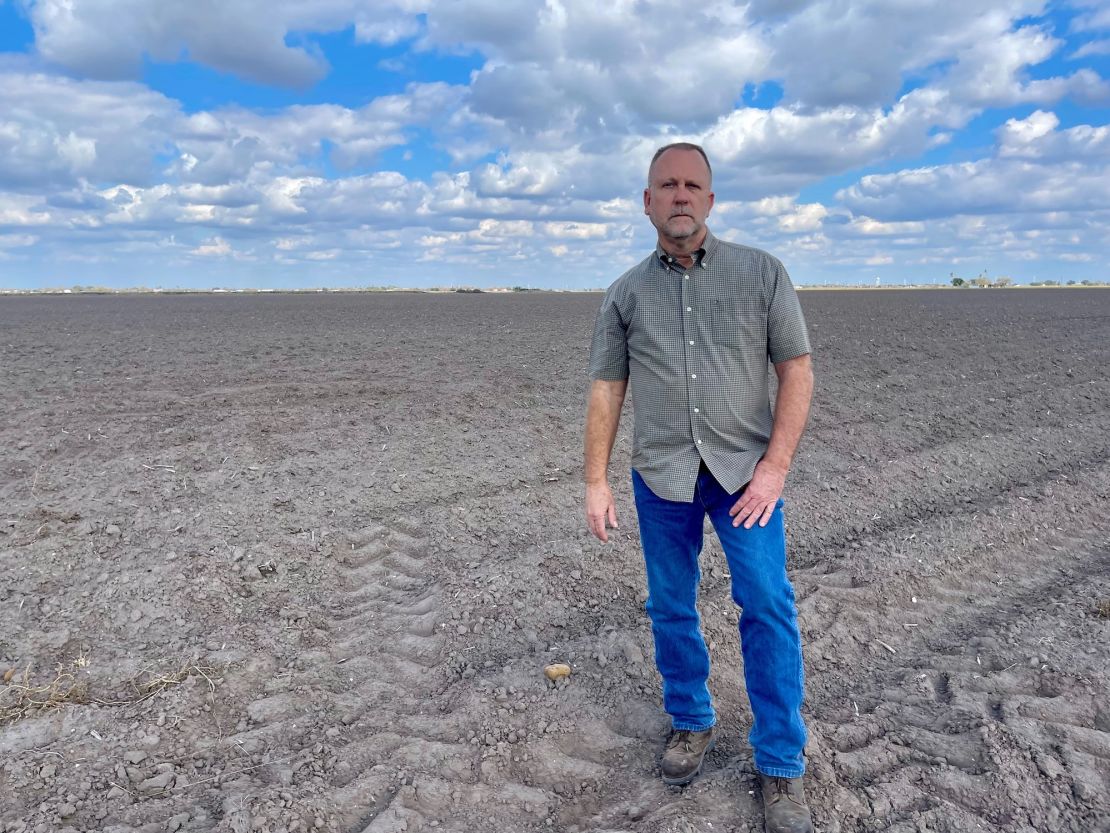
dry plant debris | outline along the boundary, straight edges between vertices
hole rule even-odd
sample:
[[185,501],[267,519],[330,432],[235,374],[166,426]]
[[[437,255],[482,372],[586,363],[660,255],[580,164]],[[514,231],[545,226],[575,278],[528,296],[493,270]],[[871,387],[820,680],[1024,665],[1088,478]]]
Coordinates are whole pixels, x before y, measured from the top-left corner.
[[58,668],[53,680],[43,685],[32,685],[30,681],[30,669],[28,666],[17,680],[13,677],[6,687],[0,690],[0,725],[7,725],[36,713],[60,706],[67,703],[74,704],[88,703],[87,685],[79,682],[73,675]]
[[59,666],[51,681],[38,685],[32,684],[29,665],[17,679],[13,673],[8,679],[8,684],[0,690],[0,725],[6,725],[44,711],[64,705],[92,704],[104,706],[121,706],[145,701],[182,682],[193,674],[205,679],[211,691],[216,690],[212,678],[217,672],[212,666],[191,660],[177,666],[177,670],[169,672],[148,666],[115,687],[122,693],[112,697],[92,696],[90,686]]

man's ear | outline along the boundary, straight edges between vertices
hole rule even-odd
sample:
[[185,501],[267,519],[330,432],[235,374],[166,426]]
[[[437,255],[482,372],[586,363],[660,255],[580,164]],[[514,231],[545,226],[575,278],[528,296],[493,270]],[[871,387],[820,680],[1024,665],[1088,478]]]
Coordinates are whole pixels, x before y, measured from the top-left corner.
[[644,211],[645,215],[649,214],[650,208],[650,188],[645,188],[643,192],[643,197]]

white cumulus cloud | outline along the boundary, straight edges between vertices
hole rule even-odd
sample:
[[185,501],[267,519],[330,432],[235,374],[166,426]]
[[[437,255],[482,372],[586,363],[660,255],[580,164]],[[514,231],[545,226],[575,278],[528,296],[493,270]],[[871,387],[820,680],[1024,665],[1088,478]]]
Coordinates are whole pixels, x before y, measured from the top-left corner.
[[222,257],[231,254],[232,250],[231,246],[227,240],[217,236],[210,238],[194,249],[191,253],[199,256]]
[[[56,262],[109,264],[126,252],[138,269],[162,259],[183,269],[216,258],[228,269],[253,258],[290,272],[310,264],[315,275],[366,273],[409,252],[426,277],[460,270],[503,278],[511,266],[563,276],[574,258],[574,279],[598,286],[650,247],[654,234],[639,205],[648,160],[656,146],[679,139],[703,142],[713,159],[717,203],[710,225],[724,236],[759,245],[809,268],[903,267],[991,256],[1023,262],[1056,256],[1065,263],[1099,262],[1110,234],[1110,128],[1100,110],[1110,104],[1110,85],[1101,74],[1110,22],[1103,2],[1028,0],[917,3],[882,0],[715,0],[684,8],[657,0],[318,0],[199,0],[190,4],[137,0],[21,0],[36,37],[29,55],[0,55],[0,243],[6,263]],[[165,94],[140,81],[145,64],[193,63],[276,88],[308,88],[333,70],[324,46],[337,32],[371,72],[389,73],[390,93],[358,101],[305,103],[299,93],[283,91],[285,106],[203,106]],[[441,58],[465,60],[474,70],[442,81],[433,77]]]

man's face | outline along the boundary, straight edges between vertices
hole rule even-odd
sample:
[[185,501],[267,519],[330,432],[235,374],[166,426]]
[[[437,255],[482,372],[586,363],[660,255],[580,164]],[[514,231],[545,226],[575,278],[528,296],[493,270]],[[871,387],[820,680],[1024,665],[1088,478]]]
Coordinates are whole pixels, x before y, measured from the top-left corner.
[[700,154],[695,150],[671,149],[659,157],[650,173],[649,187],[644,190],[644,210],[664,241],[678,242],[703,235],[706,220],[714,203],[708,167]]

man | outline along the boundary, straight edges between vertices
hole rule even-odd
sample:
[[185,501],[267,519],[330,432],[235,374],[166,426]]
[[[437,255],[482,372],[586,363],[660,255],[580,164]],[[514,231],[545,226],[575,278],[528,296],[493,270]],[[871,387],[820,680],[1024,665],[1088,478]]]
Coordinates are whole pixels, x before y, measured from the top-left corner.
[[[679,143],[660,148],[651,162],[643,209],[659,233],[656,251],[610,286],[597,317],[592,345],[585,447],[586,511],[590,531],[604,542],[618,521],[606,471],[627,387],[630,382],[635,416],[632,477],[647,575],[656,664],[663,679],[664,706],[674,727],[660,765],[665,783],[682,785],[694,779],[714,742],[716,718],[708,689],[709,657],[695,604],[704,518],[709,515],[730,567],[733,599],[742,608],[739,629],[753,723],[749,737],[762,786],[767,830],[772,833],[813,831],[802,785],[806,731],[800,712],[803,696],[803,667],[793,590],[785,570],[785,539],[781,492],[808,415],[813,383],[809,343],[798,298],[782,264],[763,251],[717,240],[704,224],[714,202],[711,166],[699,145]],[[769,399],[768,359],[780,382],[773,417]]]

